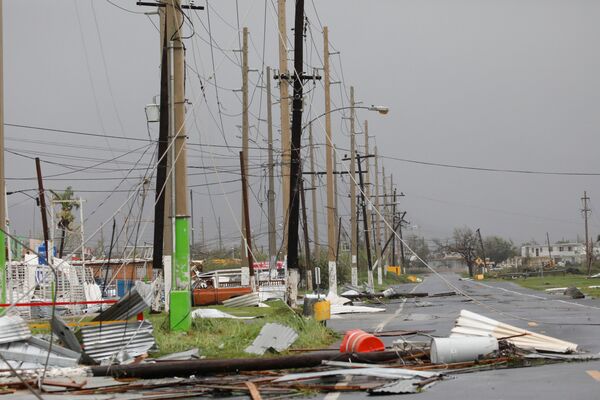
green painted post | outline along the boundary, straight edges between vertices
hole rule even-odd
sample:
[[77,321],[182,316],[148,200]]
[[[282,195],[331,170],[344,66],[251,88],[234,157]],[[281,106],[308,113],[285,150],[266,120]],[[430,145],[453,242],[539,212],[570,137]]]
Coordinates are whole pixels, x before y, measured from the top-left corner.
[[170,293],[170,309],[169,314],[170,330],[175,331],[188,331],[191,327],[191,304],[190,281],[190,271],[189,267],[190,261],[189,234],[189,222],[188,217],[177,216],[175,219],[175,245],[173,257],[172,276],[172,289]]

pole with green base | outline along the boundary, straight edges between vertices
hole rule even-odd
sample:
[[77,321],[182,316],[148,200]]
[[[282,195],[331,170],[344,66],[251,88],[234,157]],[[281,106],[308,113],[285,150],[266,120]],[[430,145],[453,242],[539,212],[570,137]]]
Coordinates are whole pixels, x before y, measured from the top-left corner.
[[189,218],[186,216],[177,216],[175,219],[175,250],[173,255],[172,278],[172,289],[170,293],[169,326],[171,331],[187,331],[191,326],[191,304],[190,281],[190,271],[189,267],[190,261],[189,234]]

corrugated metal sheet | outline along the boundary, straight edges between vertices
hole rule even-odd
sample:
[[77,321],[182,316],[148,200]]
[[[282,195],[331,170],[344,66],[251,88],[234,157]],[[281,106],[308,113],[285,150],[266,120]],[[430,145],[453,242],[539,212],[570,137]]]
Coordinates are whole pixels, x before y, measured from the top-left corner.
[[416,393],[419,391],[419,387],[417,385],[422,381],[418,379],[409,379],[407,380],[398,380],[394,382],[386,384],[382,386],[369,390],[369,393],[380,394],[405,394]]
[[127,356],[134,357],[146,353],[155,346],[155,340],[153,336],[153,328],[151,323],[147,321],[130,321],[132,322],[114,323],[109,323],[96,326],[87,326],[82,328],[79,333],[85,353],[95,360],[99,361],[111,358],[121,352],[125,352]]
[[253,306],[257,306],[259,302],[259,294],[256,292],[252,293],[245,295],[236,297],[223,301],[223,305],[230,307],[240,307]]
[[343,369],[324,371],[291,374],[285,375],[274,380],[273,382],[283,382],[307,379],[319,378],[329,376],[342,375],[346,376],[350,375],[369,376],[387,379],[412,379],[418,377],[427,379],[433,377],[440,376],[441,374],[437,372],[411,370],[399,368],[384,368],[376,367],[374,368],[365,368]]
[[136,281],[133,288],[123,297],[117,302],[94,318],[94,321],[105,321],[126,320],[149,308],[151,304],[153,292],[152,285],[140,281]]
[[492,336],[497,339],[510,338],[505,340],[520,348],[533,348],[539,351],[546,351],[560,353],[569,353],[577,351],[578,345],[574,343],[569,342],[516,327],[498,321],[466,310],[461,310],[459,317],[455,322],[455,326],[451,331],[451,337],[464,336]]
[[246,353],[261,355],[265,353],[269,349],[273,349],[280,352],[290,347],[298,338],[298,334],[291,328],[283,325],[272,323],[266,323],[263,327],[253,343],[245,349]]
[[[17,341],[10,343],[0,345],[0,354],[14,366],[16,365],[20,368],[39,368],[44,366],[49,349],[50,351],[50,356],[48,360],[48,365],[54,367],[73,367],[77,365],[80,357],[80,354],[54,344],[50,350],[50,343],[38,338],[32,337],[24,341]],[[0,366],[4,364],[0,361]]]
[[31,337],[31,333],[27,324],[25,320],[19,316],[4,316],[0,318],[0,344],[9,343],[21,340],[25,340]]

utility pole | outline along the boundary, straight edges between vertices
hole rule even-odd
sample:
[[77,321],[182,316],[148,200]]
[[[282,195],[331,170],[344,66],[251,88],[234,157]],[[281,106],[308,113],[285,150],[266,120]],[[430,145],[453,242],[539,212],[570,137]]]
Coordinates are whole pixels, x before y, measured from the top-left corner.
[[358,269],[357,265],[358,251],[358,237],[357,220],[356,216],[357,212],[356,195],[356,187],[355,182],[356,174],[355,157],[356,153],[355,134],[355,127],[354,123],[355,119],[355,110],[354,87],[350,86],[350,138],[351,142],[350,149],[350,194],[351,208],[350,212],[351,216],[350,222],[351,226],[351,284],[355,286],[358,285]]
[[483,271],[485,274],[485,272],[487,266],[486,261],[485,250],[481,234],[479,227],[476,231],[477,233],[481,248],[482,252],[483,262],[484,267]]
[[303,277],[306,282],[306,287],[308,291],[312,291],[312,272],[311,274],[312,266],[310,248],[309,240],[308,225],[308,221],[307,217],[305,196],[304,179],[301,179],[300,184],[301,185],[300,190],[303,224],[303,228],[305,248],[305,264],[303,269],[304,271]]
[[292,116],[292,130],[290,172],[290,207],[288,230],[288,269],[289,275],[287,284],[288,301],[292,307],[296,305],[299,275],[298,266],[298,236],[299,214],[299,188],[302,175],[300,162],[301,158],[302,115],[303,109],[303,79],[307,79],[303,73],[303,56],[304,10],[304,0],[297,0],[295,6],[294,45],[294,70]]
[[[373,278],[371,250],[369,238],[371,236],[370,232],[372,228],[371,219],[371,213],[372,207],[370,185],[370,167],[369,158],[371,157],[369,151],[369,142],[368,121],[364,120],[364,144],[365,148],[364,153],[365,169],[364,185],[361,183],[361,192],[363,207],[363,224],[365,231],[365,237],[367,253],[369,273],[368,280],[369,288],[374,289]],[[359,181],[363,181],[362,173],[359,164]]]
[[[1,190],[0,197],[0,261],[1,299],[2,303],[6,303],[6,258],[7,242],[5,232],[7,227],[6,222],[6,210],[7,206],[6,201],[6,188],[5,173],[4,150],[4,102],[3,67],[3,0],[0,0],[0,186]],[[7,250],[10,252],[10,248]]]
[[185,71],[184,48],[180,29],[183,23],[180,0],[167,0],[165,4],[166,31],[169,42],[169,74],[171,113],[170,123],[171,127],[171,136],[174,141],[173,161],[174,183],[174,232],[172,264],[173,264],[169,311],[170,329],[176,331],[187,331],[191,326],[191,303],[189,266],[190,262],[189,241],[189,214],[187,198],[187,166],[185,124]]
[[[242,37],[242,145],[243,157],[240,156],[243,162],[242,169],[242,174],[247,174],[248,168],[249,142],[249,120],[248,109],[249,105],[248,94],[248,74],[249,70],[248,61],[248,28],[244,26]],[[242,250],[247,249],[247,241],[251,239],[246,234],[246,217],[245,212],[246,208],[243,204],[242,209],[242,222],[241,226],[242,234]],[[241,251],[241,262],[242,270],[246,266],[248,261],[247,259],[248,251]],[[252,268],[251,266],[249,274],[252,275]],[[245,179],[242,184],[248,184]],[[244,185],[243,190],[249,190]],[[245,234],[247,238],[243,238]]]
[[[393,193],[392,216],[392,226],[397,218],[397,201],[396,190],[393,184],[393,175],[390,175],[390,189]],[[396,259],[396,234],[395,236],[396,231],[393,232],[392,246],[391,263],[393,266],[397,266]],[[403,271],[403,267],[401,264],[401,272]]]
[[362,159],[368,159],[368,154],[362,157],[358,156],[358,170],[361,193],[360,194],[362,211],[363,215],[363,226],[365,241],[367,257],[368,273],[368,286],[369,290],[374,291],[373,280],[371,252],[369,234],[369,225],[367,208],[366,203],[365,189],[364,180],[362,172],[361,163]]
[[201,250],[202,252],[206,252],[205,232],[204,218],[202,215],[201,220]]
[[330,78],[329,48],[328,31],[328,26],[323,27],[324,49],[324,80],[325,102],[326,158],[326,165],[327,205],[328,255],[329,289],[330,293],[337,294],[337,257],[336,234],[336,205],[334,169],[334,159],[332,135],[331,125]]
[[[248,201],[248,189],[246,163],[244,151],[239,152],[242,186],[242,200],[244,221],[245,233],[244,231],[245,238],[243,238],[243,247],[241,253],[245,254],[245,258],[249,271],[250,287],[254,293],[256,290],[256,283],[254,275],[251,233],[251,229],[250,225]],[[245,259],[243,255],[241,259]]]
[[[377,258],[381,258],[381,218],[380,215],[382,211],[380,210],[379,193],[379,178],[378,155],[378,150],[376,145],[374,148],[374,164],[375,172],[374,170],[375,180],[375,239],[375,253]],[[381,259],[377,267],[377,280],[379,285],[383,285],[382,263]]]
[[[382,164],[382,191],[384,196],[384,204],[383,209],[384,221],[388,221],[390,213],[390,207],[387,201],[385,201],[389,195],[389,193],[387,189],[385,172],[385,168]],[[387,226],[393,226],[395,222],[392,217],[391,223],[384,224],[383,233],[384,237],[391,237],[392,229]],[[384,276],[387,276],[389,261],[386,256],[384,259],[385,250],[382,247],[381,252],[382,263],[384,263]]]
[[191,248],[190,253],[192,260],[193,258],[193,250],[195,243],[195,238],[194,217],[194,211],[193,198],[193,194],[192,189],[189,190],[190,200],[190,214],[191,218],[190,222],[191,238]]
[[587,191],[584,191],[584,195],[581,199],[583,203],[583,207],[582,211],[584,215],[585,231],[585,238],[586,246],[585,244],[586,256],[586,262],[587,272],[588,276],[591,275],[592,255],[591,253],[594,248],[590,249],[589,235],[588,224],[588,215],[591,211],[588,206],[588,201],[591,199],[587,195]]
[[[550,262],[549,260],[549,266],[551,267],[553,266],[552,253],[552,248],[550,244],[549,234],[547,231],[546,234],[548,249]],[[544,273],[543,266],[542,265],[541,273],[541,277],[543,277],[543,271]]]
[[288,233],[290,210],[290,120],[289,93],[289,87],[288,87],[290,76],[288,69],[287,59],[288,55],[287,40],[286,13],[285,0],[277,0],[278,15],[279,69],[280,109],[280,117],[282,152],[282,164],[281,168],[282,180],[282,194],[283,234],[283,244],[282,248],[287,250],[288,244]]
[[312,123],[309,126],[309,148],[310,164],[311,176],[312,196],[312,219],[313,227],[314,255],[318,260],[319,252],[319,238],[317,212],[317,189],[316,191],[317,184],[316,179],[317,177],[315,173],[314,150],[313,138],[312,129]]
[[268,136],[268,186],[268,221],[269,229],[268,233],[269,249],[269,264],[270,276],[273,271],[276,270],[277,246],[276,241],[276,219],[275,198],[274,175],[273,146],[272,98],[271,89],[271,70],[268,66],[266,70],[267,78],[267,114]]
[[40,159],[37,157],[35,158],[36,168],[36,172],[38,184],[38,196],[39,198],[41,215],[42,219],[43,235],[46,252],[46,260],[48,265],[52,265],[52,261],[53,251],[50,251],[50,246],[53,247],[53,243],[50,243],[49,238],[49,233],[47,217],[47,209],[46,205],[45,192],[43,184],[43,180],[42,176]]
[[219,252],[222,252],[223,250],[222,234],[221,225],[221,218],[219,215],[218,220],[218,238],[219,248]]

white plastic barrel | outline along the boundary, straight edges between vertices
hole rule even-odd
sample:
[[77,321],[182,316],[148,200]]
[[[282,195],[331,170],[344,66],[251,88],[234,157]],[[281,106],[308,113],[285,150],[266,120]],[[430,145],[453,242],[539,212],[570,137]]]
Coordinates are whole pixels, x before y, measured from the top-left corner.
[[498,350],[498,342],[496,338],[489,336],[478,337],[474,336],[470,337],[432,338],[430,356],[432,364],[452,363],[477,360],[493,352]]

